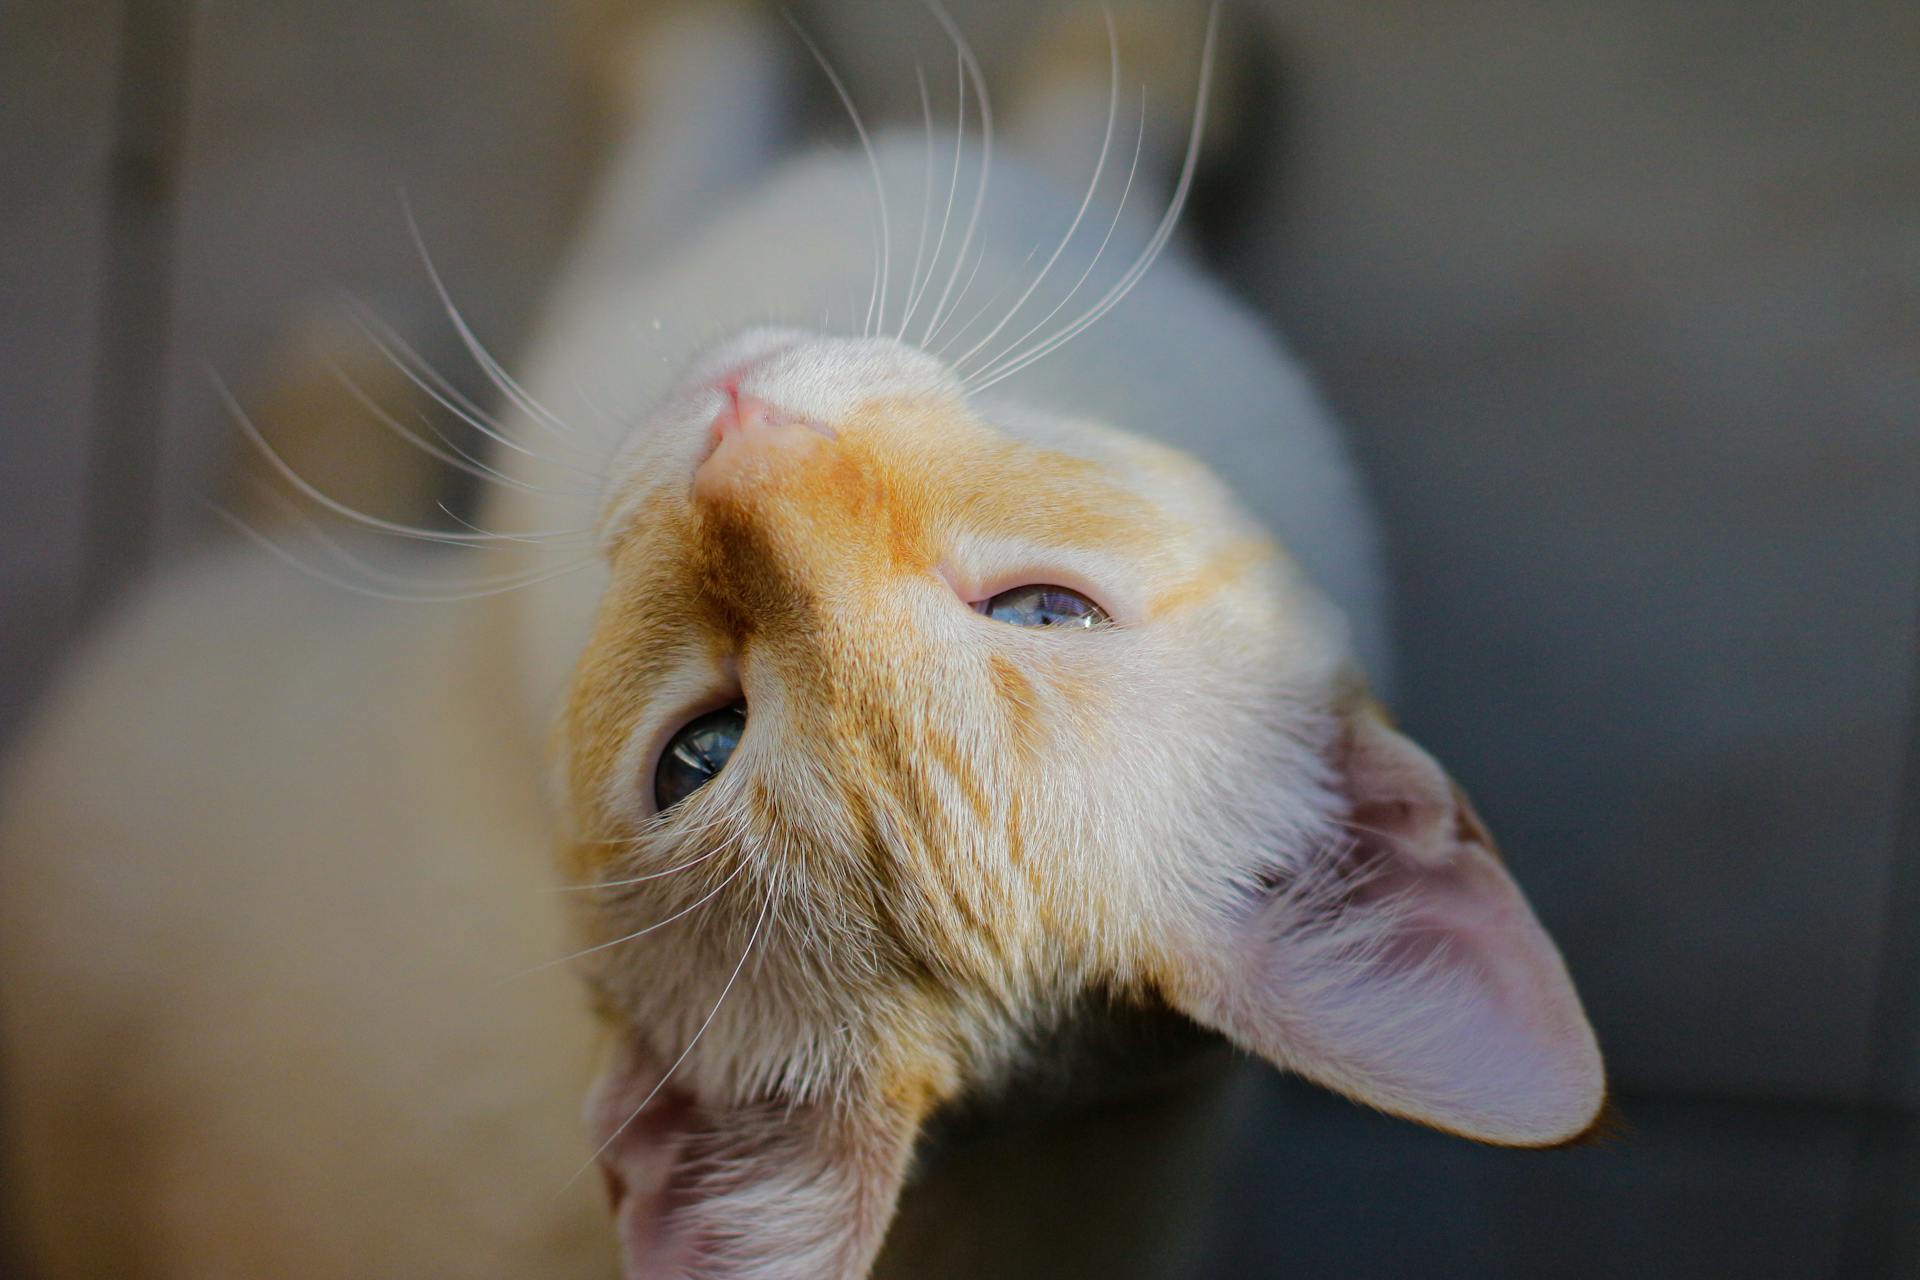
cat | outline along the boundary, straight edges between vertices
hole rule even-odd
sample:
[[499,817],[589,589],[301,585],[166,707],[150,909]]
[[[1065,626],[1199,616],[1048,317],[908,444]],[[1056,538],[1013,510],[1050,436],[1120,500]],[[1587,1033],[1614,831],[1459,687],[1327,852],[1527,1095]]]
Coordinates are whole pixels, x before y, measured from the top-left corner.
[[[1202,112],[1163,168],[1119,81],[1049,96],[991,140],[982,70],[939,10],[953,46],[950,119],[764,168],[783,106],[778,36],[730,11],[648,31],[632,85],[642,103],[519,380],[461,330],[503,392],[504,425],[421,374],[443,404],[497,436],[481,518],[456,528],[387,525],[284,475],[341,519],[424,545],[400,554],[313,530],[270,545],[316,571],[303,579],[243,542],[155,582],[81,653],[11,764],[0,836],[0,1010],[16,1188],[48,1276],[599,1275],[735,1277],[1177,1274],[1189,1256],[1254,1058],[1384,1110],[1487,1142],[1547,1147],[1586,1132],[1604,1104],[1602,1060],[1565,969],[1462,792],[1384,712],[1385,620],[1371,518],[1331,422],[1274,338],[1171,239],[1196,163]],[[1060,136],[1060,116],[1106,122],[1084,194],[1061,178],[1077,159],[1018,142]],[[447,579],[447,558],[469,553],[487,568]]]

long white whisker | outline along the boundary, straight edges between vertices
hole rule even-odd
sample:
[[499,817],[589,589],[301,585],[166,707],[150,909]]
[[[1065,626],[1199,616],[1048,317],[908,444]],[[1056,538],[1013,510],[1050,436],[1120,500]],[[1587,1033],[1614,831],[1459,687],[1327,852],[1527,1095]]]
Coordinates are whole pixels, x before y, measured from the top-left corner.
[[693,823],[683,816],[670,811],[657,813],[643,822],[643,832],[611,839],[571,838],[567,840],[568,844],[607,847],[617,846],[631,850],[650,838],[663,837],[685,841],[701,836],[721,827],[737,828],[737,824],[729,813],[723,812],[711,814],[701,822]]
[[[732,837],[697,857],[669,868],[637,876],[578,884],[555,886],[549,887],[548,892],[569,892],[592,891],[627,886],[661,879],[701,864],[739,843],[741,836],[737,831]],[[708,824],[707,829],[719,824]]]
[[785,17],[821,68],[849,115],[869,165],[878,212],[879,226],[879,261],[874,283],[874,295],[869,307],[864,337],[885,329],[891,254],[890,222],[885,190],[876,155],[863,120],[844,84],[823,53],[789,11]]
[[916,79],[922,104],[925,127],[926,149],[923,184],[922,217],[900,325],[894,336],[896,340],[904,340],[906,328],[911,319],[911,303],[917,294],[931,220],[934,143],[933,120],[924,67],[916,61]]
[[423,386],[422,390],[437,390],[444,406],[467,420],[469,414],[495,431],[508,434],[507,426],[459,389],[370,306],[351,293],[342,291],[343,302],[361,330],[387,358],[404,372],[412,371],[433,384],[431,389]]
[[448,317],[468,352],[498,389],[535,421],[566,439],[572,435],[571,428],[533,399],[479,341],[454,302],[428,251],[409,198],[403,188],[400,194],[403,214],[410,234],[423,265]]
[[[932,354],[944,358],[944,352],[951,346],[964,338],[981,319],[990,312],[1012,286],[1015,281],[1037,255],[1040,245],[1036,244],[1021,262],[1019,268],[1008,275],[985,302],[973,312],[965,322],[954,327],[953,332],[937,347],[932,349]],[[942,324],[942,330],[957,313],[957,309],[949,314],[949,321]],[[976,262],[975,272],[984,260],[983,254],[981,260]],[[939,337],[937,332],[930,336],[930,340]],[[963,287],[962,296],[967,291]]]
[[[455,545],[496,543],[503,540],[501,535],[440,531],[389,521],[361,511],[335,499],[303,478],[266,439],[244,411],[217,372],[209,366],[207,372],[217,394],[237,426],[277,473],[302,494],[322,507],[355,523],[404,538]],[[552,541],[581,538],[587,530],[575,529],[513,535],[518,540]]]
[[1138,127],[1135,144],[1126,179],[1107,229],[1088,263],[1067,293],[1040,319],[977,370],[973,376],[980,377],[993,370],[997,364],[1016,356],[1027,341],[1054,319],[1076,296],[1097,267],[1123,218],[1142,155],[1146,124],[1146,92],[1142,85]]
[[1060,243],[1038,273],[1002,319],[968,350],[950,362],[957,370],[992,341],[1010,323],[1045,280],[1073,239],[1093,201],[1106,166],[1116,126],[1119,96],[1120,57],[1117,31],[1111,9],[1102,7],[1109,42],[1110,64],[1109,106],[1103,139],[1091,179],[1077,211]]
[[510,976],[506,981],[515,981],[637,939],[678,920],[710,901],[727,887],[750,863],[750,858],[742,858],[736,867],[712,889],[693,903],[656,922],[626,935],[596,944],[562,957],[542,963]]
[[[255,485],[259,493],[279,510],[282,517],[296,525],[318,546],[341,564],[365,575],[375,583],[393,588],[426,587],[439,594],[519,586],[531,579],[547,575],[551,569],[522,570],[457,582],[428,582],[384,569],[356,554],[331,536],[292,499],[274,489],[265,480],[255,480]],[[272,538],[216,504],[209,503],[210,508],[231,526],[238,526],[254,540]]]
[[974,88],[982,117],[982,145],[979,181],[966,230],[945,287],[927,323],[928,335],[921,338],[923,347],[940,321],[965,262],[976,231],[989,187],[991,164],[993,128],[990,98],[986,89],[984,75],[970,46],[949,13],[938,0],[925,0],[928,7],[954,44]]
[[713,1008],[684,1049],[636,1108],[600,1145],[562,1187],[555,1197],[564,1192],[601,1158],[611,1146],[651,1103],[690,1054],[713,1021],[737,980],[754,948],[772,909],[774,894],[770,888],[763,908],[739,960],[724,986]]
[[575,393],[594,415],[606,426],[612,428],[615,434],[597,433],[603,444],[612,446],[633,427],[632,422],[624,422],[616,415],[593,393],[586,386],[583,377],[576,375],[573,384]]
[[984,390],[1057,349],[1110,311],[1143,277],[1170,239],[1190,190],[1198,161],[1201,138],[1207,115],[1207,96],[1211,82],[1220,7],[1217,2],[1210,11],[1194,112],[1185,160],[1168,209],[1141,256],[1116,285],[1096,305],[1057,334],[1039,344],[1033,351],[996,371],[985,380],[968,384],[970,393]]
[[462,516],[455,511],[444,501],[435,501],[436,508],[454,522],[475,533],[487,534],[505,543],[516,543],[530,545],[538,545],[540,540],[512,533],[487,529]]
[[[983,242],[974,256],[974,261],[959,292],[955,297],[952,305],[936,327],[924,338],[923,345],[934,342],[956,318],[961,304],[969,293],[988,255],[988,246]],[[940,346],[942,350],[959,339],[966,331],[963,325]],[[1040,246],[1036,245],[1022,266],[1036,255]],[[976,314],[975,318],[984,313],[987,308],[981,308]],[[996,297],[1004,291],[1004,287],[996,291]]]
[[599,479],[593,471],[562,458],[538,451],[513,438],[504,426],[483,411],[442,376],[421,355],[367,308],[355,301],[350,303],[356,322],[368,338],[410,382],[455,416],[500,445],[529,458],[592,479]]
[[966,93],[965,65],[961,56],[956,51],[956,129],[952,172],[950,176],[949,193],[933,253],[927,265],[926,275],[909,300],[907,312],[908,321],[917,311],[931,285],[943,252],[957,196],[958,181],[964,148]]
[[587,490],[562,490],[533,485],[493,468],[480,458],[468,452],[423,418],[423,425],[442,442],[436,445],[403,424],[381,406],[330,356],[322,356],[323,360],[334,377],[357,403],[388,431],[440,463],[486,482],[521,491],[548,496],[589,497]]
[[233,513],[215,503],[205,502],[209,510],[250,541],[284,563],[327,584],[352,593],[379,599],[412,604],[450,603],[504,594],[579,571],[591,562],[591,557],[584,557],[555,569],[528,574],[480,589],[426,593],[393,591],[354,582],[308,563]]

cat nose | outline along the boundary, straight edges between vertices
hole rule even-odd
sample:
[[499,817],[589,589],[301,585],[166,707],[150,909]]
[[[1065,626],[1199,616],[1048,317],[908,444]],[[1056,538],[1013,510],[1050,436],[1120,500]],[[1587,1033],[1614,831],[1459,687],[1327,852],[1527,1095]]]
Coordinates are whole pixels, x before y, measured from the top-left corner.
[[737,491],[742,486],[779,473],[795,464],[813,450],[836,438],[831,427],[730,387],[722,387],[729,399],[710,424],[710,450],[695,470],[693,489],[695,499],[716,499]]

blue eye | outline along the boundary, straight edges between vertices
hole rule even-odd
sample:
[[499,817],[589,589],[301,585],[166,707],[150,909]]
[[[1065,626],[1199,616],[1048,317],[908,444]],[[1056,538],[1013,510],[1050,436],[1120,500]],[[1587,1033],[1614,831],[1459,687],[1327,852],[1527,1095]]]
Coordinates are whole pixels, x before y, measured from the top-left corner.
[[993,619],[1017,626],[1087,628],[1111,621],[1105,611],[1084,595],[1057,585],[1036,584],[1010,589],[972,606],[979,612]]
[[699,790],[722,770],[736,749],[746,722],[746,706],[738,704],[698,717],[679,730],[669,742],[657,766],[654,784],[657,808],[663,812]]

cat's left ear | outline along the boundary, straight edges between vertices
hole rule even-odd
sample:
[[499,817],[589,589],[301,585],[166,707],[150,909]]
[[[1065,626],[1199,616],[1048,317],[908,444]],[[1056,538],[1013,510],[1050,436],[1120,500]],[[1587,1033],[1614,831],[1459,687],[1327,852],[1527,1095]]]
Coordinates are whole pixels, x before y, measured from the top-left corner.
[[1535,917],[1464,794],[1431,755],[1392,727],[1375,703],[1357,698],[1342,715],[1332,763],[1345,804],[1340,837],[1309,862],[1211,909],[1179,945],[1160,985],[1175,1004],[1244,1047],[1369,1105],[1483,1141],[1531,1147],[1565,1142],[1590,1129],[1605,1101],[1604,1073],[1597,1044],[1558,951]]
[[868,1274],[896,1205],[921,1116],[894,1096],[786,1106],[776,1101],[746,1106],[714,1106],[669,1080],[662,1088],[663,1064],[635,1044],[617,1044],[587,1103],[586,1120],[609,1195],[623,1258],[623,1280],[817,1280],[848,1280]]

